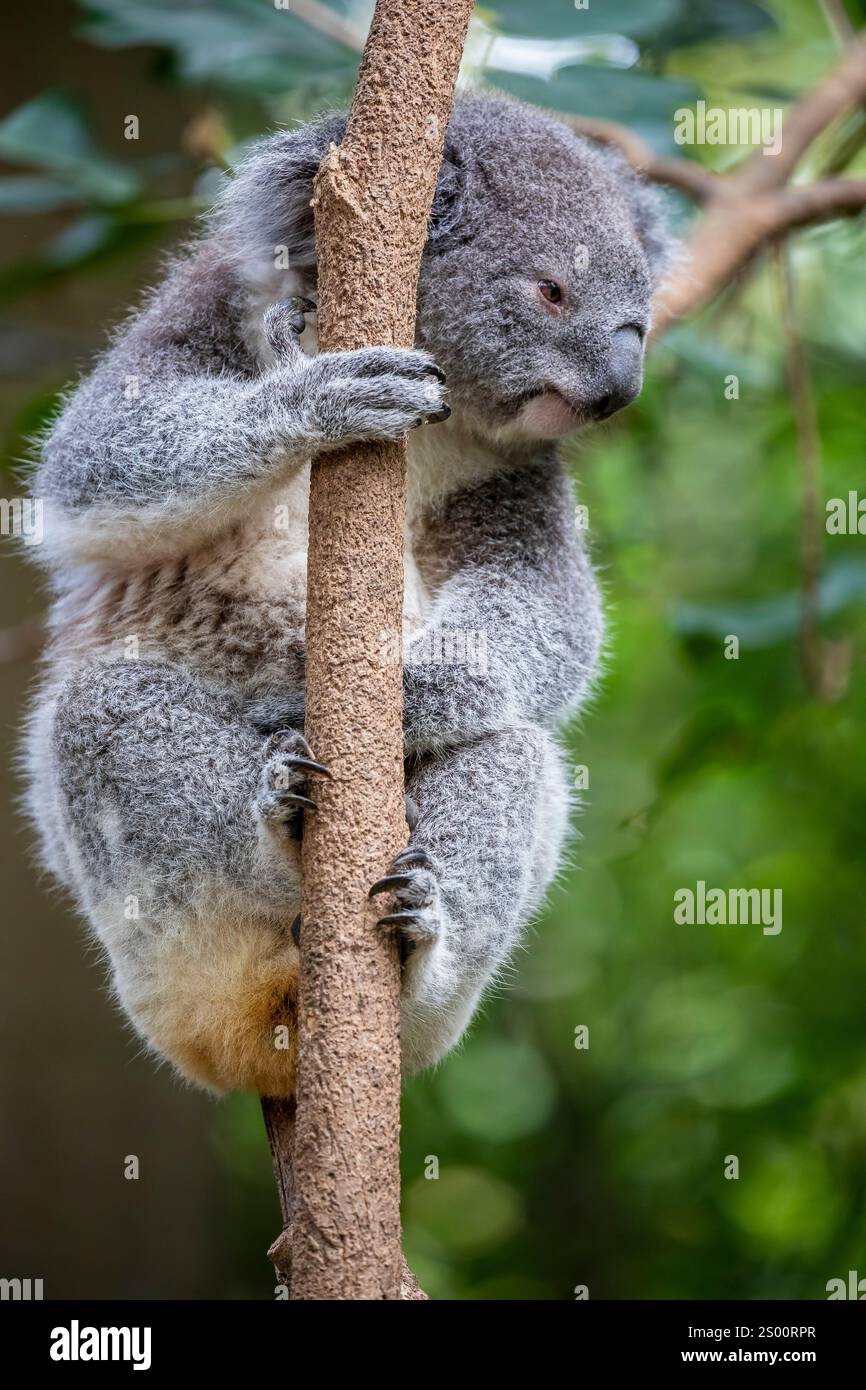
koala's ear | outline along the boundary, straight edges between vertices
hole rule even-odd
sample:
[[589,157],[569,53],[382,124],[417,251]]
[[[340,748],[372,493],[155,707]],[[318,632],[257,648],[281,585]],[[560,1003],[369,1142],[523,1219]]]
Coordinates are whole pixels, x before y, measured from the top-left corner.
[[452,144],[448,142],[445,149],[433,201],[428,229],[427,254],[437,254],[453,247],[468,239],[470,233],[466,211],[467,204],[466,191],[469,175],[463,160]]
[[677,257],[677,243],[670,229],[668,216],[661,193],[654,187],[632,173],[627,182],[627,194],[637,232],[644,247],[656,284],[664,277]]
[[598,145],[597,149],[610,169],[615,173],[629,208],[635,228],[643,246],[656,284],[662,279],[677,256],[677,243],[670,229],[668,214],[663,197],[659,190],[636,173],[621,154],[609,146]]
[[291,268],[314,277],[316,258],[312,201],[314,177],[331,143],[339,143],[345,131],[346,113],[327,114],[295,131],[280,132],[254,144],[227,182],[209,218],[211,232],[226,245],[243,270],[252,277],[269,268]]

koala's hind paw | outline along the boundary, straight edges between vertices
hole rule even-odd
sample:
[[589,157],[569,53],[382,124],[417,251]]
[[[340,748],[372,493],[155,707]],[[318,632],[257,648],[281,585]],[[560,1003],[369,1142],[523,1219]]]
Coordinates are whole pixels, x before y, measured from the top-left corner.
[[263,323],[265,336],[277,362],[292,362],[302,353],[298,341],[306,326],[306,315],[315,312],[317,305],[311,300],[299,296],[283,300],[271,306],[265,313]]
[[256,806],[260,818],[270,824],[290,824],[293,832],[300,833],[301,813],[305,810],[316,810],[316,804],[308,795],[308,775],[315,774],[331,777],[330,770],[313,758],[311,749],[301,733],[291,730],[282,730],[271,736],[266,746],[265,761],[260,780]]
[[420,844],[403,850],[393,860],[388,875],[374,883],[369,892],[370,899],[386,891],[394,894],[395,910],[379,919],[378,926],[399,932],[405,955],[410,954],[418,944],[430,944],[440,935],[442,913],[438,877],[435,865],[427,851]]

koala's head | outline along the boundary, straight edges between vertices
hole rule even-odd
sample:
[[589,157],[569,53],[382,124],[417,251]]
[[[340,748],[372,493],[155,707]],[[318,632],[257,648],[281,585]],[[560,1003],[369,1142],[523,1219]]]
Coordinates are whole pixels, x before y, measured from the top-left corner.
[[605,418],[632,401],[640,390],[651,297],[665,263],[667,242],[656,193],[645,186],[619,157],[605,152],[534,109],[510,102],[483,98],[458,102],[449,128],[419,288],[418,337],[446,371],[451,401],[477,431],[515,441],[558,437],[594,419]]
[[[639,392],[651,296],[666,262],[668,243],[657,194],[640,181],[620,157],[597,147],[534,108],[507,100],[480,97],[458,100],[449,126],[419,281],[417,339],[445,369],[451,405],[475,432],[515,442],[557,437],[627,405]],[[342,139],[346,116],[332,113],[295,132],[283,132],[260,143],[229,185],[215,212],[215,227],[253,276],[274,264],[274,248],[285,246],[290,264],[313,291],[315,284],[315,239],[310,203],[314,175],[330,143]]]

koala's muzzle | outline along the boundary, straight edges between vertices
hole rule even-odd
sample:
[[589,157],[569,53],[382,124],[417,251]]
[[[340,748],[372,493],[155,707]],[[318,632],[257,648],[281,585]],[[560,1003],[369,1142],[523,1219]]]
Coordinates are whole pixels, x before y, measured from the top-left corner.
[[643,331],[635,324],[625,324],[610,333],[586,330],[584,324],[570,325],[568,334],[561,337],[554,352],[542,366],[543,381],[506,402],[502,414],[505,421],[514,423],[521,435],[537,439],[557,439],[593,421],[606,419],[632,402],[641,390],[643,366]]
[[607,367],[599,381],[600,391],[585,407],[587,413],[593,420],[606,419],[632,402],[640,392],[642,381],[643,359],[643,345],[641,332],[637,327],[630,325],[619,328],[613,334]]

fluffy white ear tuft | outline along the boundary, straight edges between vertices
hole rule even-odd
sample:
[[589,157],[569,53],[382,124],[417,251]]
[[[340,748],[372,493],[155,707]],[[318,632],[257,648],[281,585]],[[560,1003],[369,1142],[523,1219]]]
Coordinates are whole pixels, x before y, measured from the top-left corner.
[[345,113],[329,113],[296,131],[283,131],[252,144],[233,175],[228,176],[218,199],[207,219],[210,234],[229,249],[241,277],[258,283],[275,271],[293,270],[309,280],[315,280],[316,259],[312,202],[314,177],[331,143],[340,143],[346,126]]

